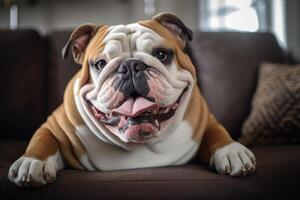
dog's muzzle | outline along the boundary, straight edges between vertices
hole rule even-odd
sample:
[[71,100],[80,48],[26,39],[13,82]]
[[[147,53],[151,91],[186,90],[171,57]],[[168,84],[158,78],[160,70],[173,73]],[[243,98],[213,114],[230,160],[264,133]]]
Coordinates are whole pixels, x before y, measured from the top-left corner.
[[158,135],[162,122],[171,118],[174,114],[180,102],[180,100],[186,90],[184,90],[176,102],[168,106],[162,107],[157,103],[153,97],[149,96],[150,87],[149,86],[148,81],[150,77],[149,71],[152,67],[137,59],[125,59],[119,66],[114,74],[114,81],[112,85],[114,91],[119,92],[123,94],[123,98],[118,105],[111,109],[110,113],[104,113],[97,109],[92,103],[88,101],[92,112],[97,119],[104,124],[115,134],[122,138],[122,141],[139,143],[144,142]]

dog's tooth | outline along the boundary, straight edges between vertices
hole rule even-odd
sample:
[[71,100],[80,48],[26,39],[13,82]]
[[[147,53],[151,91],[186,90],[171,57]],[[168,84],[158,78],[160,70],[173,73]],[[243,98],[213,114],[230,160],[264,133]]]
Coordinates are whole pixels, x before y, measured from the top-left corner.
[[158,128],[159,126],[159,121],[157,120],[155,120],[155,124]]
[[127,117],[122,115],[121,116],[121,120],[125,123],[127,121]]
[[97,110],[93,105],[92,107],[92,112],[95,114],[97,114]]
[[168,113],[170,111],[170,107],[167,107],[164,111],[164,113]]

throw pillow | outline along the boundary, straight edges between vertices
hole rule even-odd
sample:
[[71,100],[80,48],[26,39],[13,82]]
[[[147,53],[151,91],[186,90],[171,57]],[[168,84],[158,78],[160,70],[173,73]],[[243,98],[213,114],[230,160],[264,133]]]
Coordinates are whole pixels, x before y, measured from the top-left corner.
[[257,88],[252,101],[252,109],[250,115],[243,125],[242,130],[242,135],[239,141],[246,145],[269,144],[291,144],[300,143],[300,65],[295,65],[291,66],[282,64],[263,63],[260,68]]

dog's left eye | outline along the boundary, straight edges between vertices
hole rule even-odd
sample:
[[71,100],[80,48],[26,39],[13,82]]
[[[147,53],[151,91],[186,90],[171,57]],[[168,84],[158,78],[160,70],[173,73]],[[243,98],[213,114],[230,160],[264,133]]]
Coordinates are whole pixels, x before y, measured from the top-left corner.
[[171,60],[172,56],[172,51],[170,50],[159,48],[157,50],[156,48],[153,52],[153,56],[157,58],[158,60],[164,64],[169,64]]
[[98,60],[95,64],[95,66],[97,70],[101,70],[105,67],[107,63],[106,60],[102,59],[100,60]]

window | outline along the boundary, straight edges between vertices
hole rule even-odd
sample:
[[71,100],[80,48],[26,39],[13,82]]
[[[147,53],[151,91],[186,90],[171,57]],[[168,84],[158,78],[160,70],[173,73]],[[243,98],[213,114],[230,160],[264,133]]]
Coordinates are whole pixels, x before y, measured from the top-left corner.
[[200,12],[200,22],[199,26],[201,30],[206,31],[249,31],[247,32],[266,31],[273,32],[276,36],[281,46],[286,47],[285,24],[285,12],[284,14],[285,6],[285,0],[272,0],[274,1],[266,0],[199,0]]

